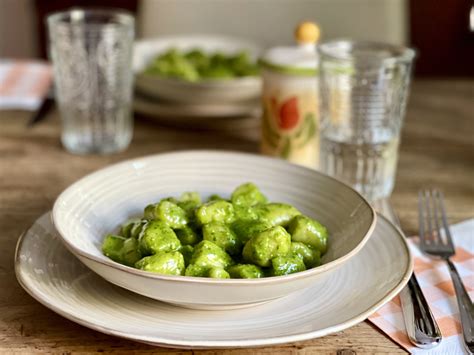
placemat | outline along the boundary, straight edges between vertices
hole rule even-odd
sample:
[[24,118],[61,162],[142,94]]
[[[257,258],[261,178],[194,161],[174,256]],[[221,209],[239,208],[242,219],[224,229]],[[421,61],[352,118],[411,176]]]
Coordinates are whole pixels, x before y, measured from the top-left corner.
[[11,109],[36,110],[39,106],[43,98],[47,93],[51,84],[52,78],[52,71],[51,67],[47,62],[39,61],[0,60],[0,109]]

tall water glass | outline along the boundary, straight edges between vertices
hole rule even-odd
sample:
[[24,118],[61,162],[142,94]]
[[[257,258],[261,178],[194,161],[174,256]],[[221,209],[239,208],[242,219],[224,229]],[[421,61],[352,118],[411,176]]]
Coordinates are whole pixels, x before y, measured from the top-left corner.
[[47,22],[49,32],[50,52],[54,70],[55,92],[62,120],[62,143],[70,152],[82,154],[89,153],[111,153],[123,150],[128,146],[132,138],[133,126],[131,111],[132,89],[132,78],[131,64],[134,33],[134,19],[132,15],[118,10],[74,10],[57,13],[48,17]]
[[352,186],[370,200],[389,196],[393,190],[395,178],[401,127],[404,117],[414,51],[407,48],[370,42],[335,41],[320,45],[320,53],[321,137],[320,165],[322,171]]

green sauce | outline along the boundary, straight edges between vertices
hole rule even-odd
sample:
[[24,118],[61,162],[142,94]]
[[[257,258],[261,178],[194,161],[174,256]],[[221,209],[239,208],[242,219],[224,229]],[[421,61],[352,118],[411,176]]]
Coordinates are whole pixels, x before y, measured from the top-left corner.
[[191,82],[196,82],[208,80],[226,80],[239,77],[254,76],[258,75],[258,64],[252,61],[250,57],[246,51],[241,51],[235,54],[209,53],[196,49],[186,52],[172,48],[153,59],[143,73],[146,75],[154,75],[167,78],[173,78]]
[[300,213],[295,207],[288,204],[268,202],[267,198],[254,183],[246,183],[236,188],[228,201],[217,195],[211,195],[204,204],[200,195],[195,192],[185,192],[178,198],[168,197],[146,207],[142,219],[127,220],[121,227],[118,235],[110,234],[105,237],[102,247],[104,255],[119,263],[146,271],[170,275],[181,275],[212,278],[256,278],[286,275],[319,266],[321,262],[321,256],[326,252],[329,234],[326,228],[317,221]]

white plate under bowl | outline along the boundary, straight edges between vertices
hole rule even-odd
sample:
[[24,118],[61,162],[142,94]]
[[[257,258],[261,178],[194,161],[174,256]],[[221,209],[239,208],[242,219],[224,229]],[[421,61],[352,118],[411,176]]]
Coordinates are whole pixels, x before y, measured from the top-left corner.
[[379,216],[373,236],[364,247],[361,252],[332,274],[331,278],[315,283],[303,291],[263,305],[239,310],[219,311],[192,310],[174,306],[141,296],[107,282],[89,270],[68,252],[59,240],[47,212],[18,241],[15,258],[15,270],[18,281],[27,292],[42,304],[59,314],[77,323],[104,333],[155,345],[182,348],[227,348],[265,346],[305,340],[320,337],[349,328],[362,321],[395,296],[406,284],[412,272],[412,261],[404,238],[390,222]]
[[133,70],[135,74],[135,85],[138,90],[152,97],[165,99],[183,103],[210,104],[215,103],[219,104],[257,99],[261,93],[262,82],[260,77],[256,76],[219,80],[209,80],[197,82],[190,82],[178,79],[164,78],[157,75],[142,74],[143,71],[155,57],[171,48],[175,48],[184,51],[195,49],[200,49],[208,53],[221,52],[225,54],[234,54],[246,49],[252,59],[256,60],[260,52],[259,47],[250,41],[226,36],[208,35],[182,35],[178,36],[170,36],[153,39],[138,40],[135,44],[133,58]]
[[[241,307],[279,298],[307,287],[314,281],[330,277],[332,273],[357,254],[370,237],[375,225],[375,212],[366,200],[357,192],[348,186],[315,170],[291,164],[284,160],[243,153],[211,151],[182,151],[129,160],[97,171],[77,181],[60,194],[54,205],[52,216],[54,224],[66,247],[88,267],[110,282],[149,297],[194,308],[218,309]],[[271,201],[288,203],[296,207],[304,214],[316,219],[328,228],[330,234],[327,251],[322,258],[322,265],[308,270],[289,275],[256,279],[217,279],[196,277],[163,275],[140,270],[119,264],[104,256],[100,249],[105,235],[116,230],[118,226],[130,217],[142,215],[144,206],[170,196],[178,196],[185,191],[196,191],[206,198],[214,193],[228,198],[237,185],[250,181],[258,185]]]
[[236,119],[247,118],[251,118],[254,122],[256,117],[260,115],[260,103],[257,101],[247,101],[239,103],[220,103],[198,104],[187,104],[171,102],[152,98],[136,93],[133,100],[133,107],[136,112],[158,120],[158,121],[172,123],[182,123],[197,124],[208,123],[211,121],[217,122],[221,124],[223,120],[227,124],[231,125],[235,124]]

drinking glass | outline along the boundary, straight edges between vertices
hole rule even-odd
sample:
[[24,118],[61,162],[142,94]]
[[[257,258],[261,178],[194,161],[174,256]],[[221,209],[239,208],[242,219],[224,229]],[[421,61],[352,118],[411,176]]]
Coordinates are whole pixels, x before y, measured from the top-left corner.
[[57,13],[49,16],[47,20],[50,46],[50,54],[53,64],[56,97],[62,121],[62,129],[61,140],[66,149],[73,153],[83,154],[88,153],[112,153],[126,149],[131,141],[133,130],[133,124],[131,112],[132,88],[132,78],[131,64],[134,33],[134,17],[123,10],[88,10],[74,9],[69,11]]
[[320,45],[319,49],[320,57],[321,132],[320,151],[320,170],[352,186],[370,200],[389,196],[393,190],[395,178],[401,127],[404,117],[410,79],[411,67],[415,53],[412,49],[385,44],[369,42],[335,41]]

